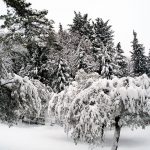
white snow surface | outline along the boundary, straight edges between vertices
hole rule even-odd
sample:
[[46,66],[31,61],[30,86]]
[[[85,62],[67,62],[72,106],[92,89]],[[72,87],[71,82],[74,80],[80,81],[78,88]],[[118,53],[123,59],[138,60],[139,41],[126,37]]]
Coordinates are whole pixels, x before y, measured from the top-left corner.
[[[42,126],[26,125],[22,124],[15,126],[10,127],[10,129],[7,125],[1,124],[0,125],[0,150],[90,150],[90,148],[88,144],[82,143],[78,143],[76,146],[73,141],[70,137],[67,137],[62,128],[58,126]],[[123,128],[121,132],[121,136],[118,150],[149,150],[150,146],[150,141],[149,143],[150,135],[150,126],[149,126],[144,130],[140,128],[136,130],[132,131],[131,129],[127,128]],[[105,138],[105,143],[103,147],[99,147],[93,149],[95,150],[110,150],[111,148],[112,143],[113,131],[107,131]]]

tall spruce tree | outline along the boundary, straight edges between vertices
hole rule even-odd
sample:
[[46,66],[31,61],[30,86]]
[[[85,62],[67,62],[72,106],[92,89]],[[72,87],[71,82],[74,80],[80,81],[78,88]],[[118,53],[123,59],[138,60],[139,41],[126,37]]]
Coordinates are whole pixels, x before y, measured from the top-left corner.
[[[113,36],[113,32],[111,28],[111,25],[108,25],[108,23],[109,21],[104,22],[103,19],[99,18],[97,18],[93,24],[93,33],[92,48],[92,52],[95,58],[95,62],[96,60],[99,64],[99,69],[97,71],[101,76],[103,71],[104,72],[105,69],[104,68],[109,68],[113,69],[115,65],[114,65],[111,67],[109,65],[110,64],[114,64],[115,48],[114,50]],[[107,62],[107,66],[109,66],[109,67],[106,67],[106,66],[105,62]],[[104,61],[103,62],[104,58],[106,58],[106,61]],[[113,73],[110,74],[113,74],[114,73],[111,71],[109,71]],[[103,74],[104,76],[104,73]]]
[[120,42],[119,42],[116,47],[116,52],[115,61],[118,66],[119,67],[116,75],[119,77],[127,76],[127,64],[126,57],[122,54],[124,54],[124,51],[122,50]]
[[147,73],[146,60],[146,56],[144,54],[144,48],[142,44],[139,44],[137,37],[137,34],[134,30],[133,33],[134,38],[132,42],[132,46],[133,50],[131,53],[131,59],[133,63],[133,75],[137,76],[141,75],[145,73]]

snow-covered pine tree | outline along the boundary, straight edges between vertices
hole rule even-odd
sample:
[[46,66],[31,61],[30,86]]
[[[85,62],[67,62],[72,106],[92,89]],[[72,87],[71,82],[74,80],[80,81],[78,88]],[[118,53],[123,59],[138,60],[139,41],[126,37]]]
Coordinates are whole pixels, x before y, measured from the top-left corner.
[[63,44],[65,40],[65,30],[64,32],[63,27],[61,23],[59,23],[59,28],[57,38],[58,38],[58,42],[61,43],[59,44],[63,46]]
[[[97,71],[100,75],[103,71],[101,71],[105,68],[106,68],[105,62],[106,62],[108,67],[107,68],[109,67],[108,64],[113,63],[114,63],[115,49],[114,50],[113,35],[113,31],[111,29],[111,25],[108,25],[108,21],[104,22],[102,19],[98,18],[97,18],[95,22],[93,22],[93,33],[92,38],[93,36],[92,45],[92,49],[91,49],[93,54],[95,58],[95,60],[99,65],[99,69],[95,71]],[[104,58],[107,57],[107,59],[104,63]],[[107,55],[106,53],[107,50]],[[108,58],[109,55],[109,60]],[[111,69],[113,69],[112,67]]]
[[109,42],[109,44],[113,42],[113,33],[114,33],[111,29],[111,27],[113,26],[109,25],[108,26],[109,20],[105,22],[104,22],[102,18],[98,18],[94,21],[96,22],[93,22],[93,28],[94,32],[93,35],[95,39],[97,37],[104,45],[105,47]]
[[54,77],[51,87],[52,85],[53,90],[56,92],[62,92],[60,91],[64,90],[65,86],[68,86],[70,81],[71,81],[71,72],[69,66],[68,66],[66,61],[65,60],[60,58],[59,63],[58,61],[58,65],[56,71],[55,73],[54,71],[53,77]]
[[120,42],[119,42],[116,47],[116,52],[115,61],[118,66],[118,69],[120,70],[118,70],[116,75],[119,77],[122,77],[125,76],[123,77],[127,76],[128,73],[127,68],[127,64],[126,57],[122,54],[124,54],[124,51],[122,50]]
[[109,54],[107,47],[103,45],[101,56],[99,59],[100,59],[101,65],[101,70],[100,75],[101,73],[102,77],[109,79],[110,79],[112,74],[113,74],[113,70],[112,59],[110,55]]
[[132,42],[132,46],[133,50],[131,53],[131,59],[133,63],[133,74],[136,76],[141,75],[145,73],[147,73],[146,62],[146,56],[144,54],[144,48],[142,44],[139,44],[137,37],[137,34],[134,30],[133,33],[134,38]]
[[88,19],[88,14],[84,14],[83,16],[80,12],[76,13],[78,12],[74,12],[75,16],[73,19],[73,23],[69,25],[70,27],[70,29],[69,30],[73,33],[78,33],[81,37],[83,36],[87,36],[90,40],[93,31],[92,30],[92,25],[90,23],[90,19]]

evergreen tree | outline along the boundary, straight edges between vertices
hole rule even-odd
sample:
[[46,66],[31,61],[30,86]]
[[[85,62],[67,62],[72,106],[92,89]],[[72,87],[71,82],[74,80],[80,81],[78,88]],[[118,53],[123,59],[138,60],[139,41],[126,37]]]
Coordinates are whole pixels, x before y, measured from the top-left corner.
[[105,47],[106,45],[111,43],[112,45],[113,41],[113,33],[114,33],[111,29],[112,26],[110,25],[108,25],[109,20],[105,22],[104,23],[103,19],[99,18],[97,18],[95,22],[93,22],[94,35],[93,35],[95,40],[95,38],[97,39],[104,44]]
[[70,29],[68,29],[72,32],[75,32],[79,34],[82,38],[82,36],[88,36],[86,37],[91,38],[92,32],[92,27],[90,23],[90,19],[88,19],[88,14],[85,14],[83,15],[79,12],[80,13],[74,12],[75,16],[73,20],[73,24],[68,25],[70,26]]
[[109,21],[104,22],[103,19],[99,18],[98,17],[94,23],[93,21],[93,29],[94,31],[93,36],[92,47],[93,53],[95,56],[96,60],[98,60],[100,55],[102,54],[102,50],[103,46],[107,46],[108,51],[112,58],[114,55],[114,50],[113,45],[114,47],[113,38],[113,31],[111,29],[111,25],[108,25],[108,23]]
[[147,73],[146,64],[146,56],[144,54],[144,48],[142,44],[139,44],[137,37],[137,34],[134,30],[133,33],[134,38],[132,42],[132,46],[133,50],[131,53],[131,59],[133,62],[133,74],[138,76],[139,75],[143,75],[141,74]]
[[112,75],[116,74],[117,67],[114,62],[113,58],[112,58],[110,53],[109,50],[109,44],[108,46],[104,46],[103,44],[102,50],[101,48],[102,52],[99,58],[100,63],[99,74],[103,76],[102,77],[109,79],[110,79]]
[[58,67],[56,71],[53,75],[54,79],[52,83],[52,88],[53,88],[55,92],[62,92],[60,91],[64,90],[65,86],[68,86],[69,84],[69,82],[71,79],[70,73],[71,75],[70,69],[65,61],[66,60],[60,59],[58,63]]
[[116,75],[119,77],[122,77],[127,75],[127,64],[126,57],[123,55],[124,51],[122,50],[120,42],[119,42],[116,47],[116,52],[115,61],[119,68],[117,69],[119,69]]
[[69,32],[68,34],[67,30],[64,30],[62,25],[60,22],[59,27],[59,28],[57,36],[57,40],[59,44],[62,48],[63,50],[66,46],[68,42],[69,44],[70,37]]
[[92,52],[95,58],[95,60],[99,65],[99,66],[98,70],[94,70],[96,71],[101,75],[103,74],[104,78],[106,74],[107,78],[109,78],[113,73],[113,72],[115,65],[111,65],[114,64],[114,60],[115,52],[113,40],[113,31],[111,29],[111,25],[108,25],[108,21],[104,22],[102,19],[98,18],[97,18],[95,22],[93,22],[93,27],[94,33],[92,37],[93,37],[92,44]]

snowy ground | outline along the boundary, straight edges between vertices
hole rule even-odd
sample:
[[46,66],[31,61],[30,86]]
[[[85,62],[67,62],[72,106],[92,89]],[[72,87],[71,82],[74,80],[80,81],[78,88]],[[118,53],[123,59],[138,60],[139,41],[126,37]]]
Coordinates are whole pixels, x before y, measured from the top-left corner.
[[[89,146],[87,144],[81,143],[77,145],[74,144],[71,138],[67,137],[62,128],[57,126],[53,127],[49,126],[30,126],[24,125],[14,126],[10,128],[6,125],[0,124],[0,150],[89,150]],[[120,141],[119,148],[118,150],[149,150],[150,148],[150,127],[147,127],[146,130],[138,129],[139,130],[130,131],[132,130],[126,128],[121,131],[121,137]],[[106,136],[106,143],[103,148],[101,147],[94,149],[97,150],[110,150],[111,145],[112,141],[113,132],[108,132]]]

